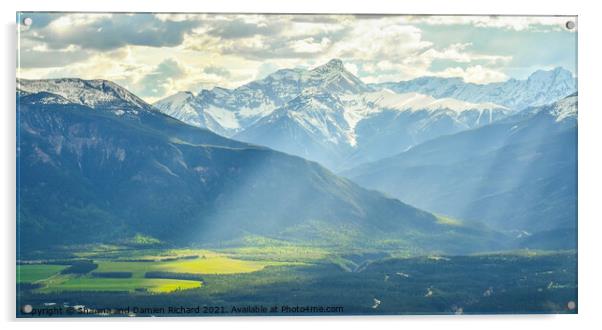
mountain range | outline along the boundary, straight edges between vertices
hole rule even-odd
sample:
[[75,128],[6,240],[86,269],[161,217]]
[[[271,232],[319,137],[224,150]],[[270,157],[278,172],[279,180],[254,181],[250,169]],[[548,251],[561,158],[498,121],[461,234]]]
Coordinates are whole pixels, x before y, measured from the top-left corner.
[[235,89],[214,88],[197,93],[181,92],[151,105],[111,81],[74,79],[17,80],[18,126],[18,208],[20,245],[32,250],[69,243],[80,244],[93,242],[116,243],[141,234],[171,245],[242,244],[256,238],[300,244],[398,249],[416,252],[466,253],[504,248],[574,248],[576,227],[577,101],[575,78],[563,69],[534,72],[528,79],[483,85],[471,84],[452,78],[425,77],[398,83],[366,84],[348,71],[339,59],[311,69],[284,69]]
[[547,241],[572,247],[576,247],[576,236],[567,233],[576,233],[577,207],[577,94],[573,94],[554,103],[538,107],[532,107],[490,125],[431,140],[395,156],[359,166],[342,174],[364,186],[378,190],[428,210],[457,217],[469,221],[481,221],[498,230],[514,232],[522,236],[529,236],[536,233],[539,240],[544,235],[562,235],[562,239],[551,239]]
[[334,59],[311,70],[297,69],[284,69],[235,89],[214,88],[194,94],[190,92],[181,92],[153,104],[161,111],[194,126],[206,128],[221,135],[250,143],[262,145],[318,162],[334,171],[349,169],[360,164],[395,155],[421,143],[437,137],[483,126],[514,114],[526,107],[553,102],[576,91],[576,83],[570,72],[560,68],[549,71],[537,71],[526,80],[510,80],[504,83],[482,85],[470,84],[457,79],[426,77],[404,82],[380,84],[366,84],[347,70],[341,60]]
[[493,102],[515,110],[521,110],[528,107],[546,105],[573,93],[577,90],[577,82],[569,70],[558,67],[552,70],[537,70],[524,80],[512,79],[502,82],[486,84],[466,83],[460,78],[422,77],[406,81],[384,83],[371,85],[374,88],[387,88],[399,93],[416,92],[427,94],[437,98],[449,97],[470,102]]
[[[137,235],[149,236],[169,245],[219,245],[239,243],[254,237],[302,244],[363,247],[384,247],[416,252],[466,253],[503,247],[504,236],[479,225],[445,222],[439,217],[377,192],[365,189],[347,179],[337,176],[317,163],[266,148],[222,137],[206,129],[192,126],[164,114],[123,88],[109,81],[72,79],[32,80],[19,79],[17,83],[18,127],[18,251],[42,249],[72,244],[117,243]],[[335,93],[348,82],[339,81],[338,76],[320,86]],[[310,74],[307,84],[316,84]]]

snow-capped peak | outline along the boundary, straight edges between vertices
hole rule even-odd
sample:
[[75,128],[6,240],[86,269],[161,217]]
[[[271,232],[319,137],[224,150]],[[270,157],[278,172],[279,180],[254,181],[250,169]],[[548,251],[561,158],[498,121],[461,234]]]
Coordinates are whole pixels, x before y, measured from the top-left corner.
[[161,105],[169,104],[171,106],[176,107],[180,107],[184,104],[188,102],[195,97],[193,93],[189,91],[181,91],[183,92],[178,92],[175,94],[167,97],[155,103],[155,106],[160,107],[161,107]]
[[510,79],[506,81],[487,84],[477,84],[464,82],[461,78],[421,77],[406,81],[369,85],[376,89],[386,87],[398,93],[416,92],[429,95],[439,99],[447,97],[469,102],[491,102],[505,106],[519,112],[529,107],[542,106],[553,102],[575,92],[577,87],[576,80],[571,71],[559,67],[552,70],[539,70],[532,73],[529,78],[524,80]]
[[332,59],[327,63],[317,67],[307,72],[302,78],[305,86],[318,87],[326,91],[333,93],[353,93],[355,94],[372,90],[357,77],[347,70],[345,68],[343,62],[339,59]]
[[574,94],[556,102],[552,105],[552,109],[548,112],[553,116],[556,117],[556,122],[561,122],[567,119],[572,118],[576,118],[577,114],[578,102],[577,94]]
[[229,89],[224,88],[217,86],[219,87],[215,87],[210,91],[213,93],[218,97],[223,97],[229,95],[230,91]]
[[24,92],[19,90],[19,96],[25,99],[27,103],[32,104],[60,104],[64,105],[71,104],[74,103],[70,101],[61,96],[47,92],[31,93]]
[[338,59],[331,59],[330,61],[323,65],[317,67],[311,70],[313,72],[319,73],[321,74],[334,72],[334,73],[338,72],[342,72],[344,70],[344,66],[342,60]]
[[528,82],[547,82],[557,80],[572,80],[572,73],[569,71],[561,67],[557,67],[552,70],[538,70],[532,73],[528,78]]
[[101,106],[111,108],[131,108],[152,110],[151,106],[124,88],[112,82],[105,80],[86,80],[75,78],[63,78],[61,79],[31,80],[21,79],[17,79],[17,88],[28,93],[37,93],[44,92],[58,95],[73,103],[93,107]]
[[446,98],[436,99],[431,96],[414,92],[399,94],[385,88],[375,92],[364,93],[360,98],[367,104],[372,107],[377,107],[383,109],[389,109],[403,111],[409,111],[428,110],[432,111],[444,109],[453,111],[457,113],[469,110],[493,110],[500,109],[507,110],[507,107],[492,103],[472,103],[450,98]]

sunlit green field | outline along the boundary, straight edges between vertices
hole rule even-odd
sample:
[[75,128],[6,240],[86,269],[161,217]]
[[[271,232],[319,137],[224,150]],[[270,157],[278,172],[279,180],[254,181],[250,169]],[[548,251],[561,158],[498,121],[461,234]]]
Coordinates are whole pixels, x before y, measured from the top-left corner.
[[134,277],[143,277],[144,273],[151,271],[159,271],[179,273],[206,274],[225,274],[244,273],[262,270],[265,266],[277,263],[240,260],[233,259],[226,257],[212,257],[204,259],[181,260],[162,262],[133,262],[111,261],[99,261],[97,272],[132,272]]
[[17,265],[17,273],[16,277],[17,279],[17,283],[32,283],[46,279],[58,273],[68,266],[58,265],[34,264],[36,265]]
[[[147,272],[158,272],[172,274],[176,276],[183,274],[191,275],[230,275],[257,272],[268,266],[281,266],[302,264],[298,262],[274,261],[265,258],[251,260],[237,259],[236,255],[241,255],[241,251],[230,251],[226,253],[221,253],[205,250],[182,249],[174,250],[119,250],[103,249],[99,251],[85,251],[74,254],[79,258],[90,260],[96,264],[97,268],[86,274],[60,274],[68,265],[52,265],[48,264],[22,265],[17,266],[17,276],[19,283],[34,283],[38,285],[37,292],[86,291],[125,291],[129,292],[140,291],[155,293],[161,293],[198,288],[202,287],[202,281],[176,278],[147,278]],[[131,273],[131,277],[117,278],[95,277],[93,273]]]
[[96,278],[87,276],[83,276],[69,279],[63,282],[55,284],[47,288],[41,290],[42,292],[65,291],[126,291],[131,292],[137,290],[143,290],[155,293],[163,293],[196,288],[201,287],[202,283],[197,281],[166,279],[129,278]]

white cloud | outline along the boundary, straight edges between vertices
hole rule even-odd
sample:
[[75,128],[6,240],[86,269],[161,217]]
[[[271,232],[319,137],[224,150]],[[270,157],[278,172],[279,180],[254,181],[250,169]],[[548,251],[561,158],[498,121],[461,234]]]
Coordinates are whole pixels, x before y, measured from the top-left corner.
[[158,19],[164,22],[168,21],[177,22],[187,21],[194,20],[200,20],[206,17],[202,14],[185,14],[181,13],[179,14],[155,14],[154,16]]
[[565,25],[568,20],[574,20],[574,17],[558,16],[413,16],[407,18],[407,22],[418,23],[422,23],[432,25],[470,25],[476,27],[483,27],[500,28],[518,31],[531,30],[555,30],[557,31],[565,29]]
[[73,13],[75,14],[64,15],[52,21],[48,26],[49,28],[54,30],[58,32],[76,29],[83,26],[93,24],[103,19],[111,18],[112,14],[103,13],[83,14],[77,13]]
[[[233,88],[282,68],[300,67],[307,68],[325,63],[332,58],[342,58],[347,69],[367,82],[399,81],[424,76],[460,77],[467,81],[481,83],[508,79],[502,70],[514,58],[477,49],[469,39],[443,47],[425,38],[417,23],[444,26],[458,24],[518,31],[557,27],[565,22],[566,18],[527,17],[447,16],[422,17],[392,16],[373,17],[340,15],[231,15],[209,14],[161,14],[141,16],[116,15],[112,18],[98,14],[61,14],[47,19],[48,24],[23,32],[21,45],[30,53],[23,52],[19,76],[31,78],[73,77],[110,79],[140,91],[149,101],[182,90],[193,90],[218,86]],[[173,60],[182,71],[176,78],[156,69],[168,59]],[[140,84],[142,80],[154,73],[161,85],[152,90],[150,84]],[[140,29],[127,30],[130,25]]]
[[482,84],[505,81],[509,78],[503,72],[481,66],[482,65],[475,65],[477,66],[472,66],[465,69],[458,67],[448,68],[440,72],[433,73],[434,76],[447,77],[460,77],[466,82]]
[[297,52],[302,53],[320,53],[325,51],[331,44],[331,40],[326,37],[322,38],[318,43],[314,38],[311,37],[303,39],[294,41],[290,44],[292,49]]
[[475,61],[484,61],[493,64],[500,62],[508,62],[513,58],[510,56],[492,55],[475,53],[467,50],[473,43],[456,43],[442,50],[431,48],[421,55],[431,59],[443,59],[450,60],[461,63],[469,63]]
[[401,58],[413,55],[420,51],[432,46],[431,42],[422,39],[421,30],[413,26],[399,24],[399,22],[389,18],[382,19],[364,19],[355,21],[350,24],[350,32],[341,40],[337,41],[332,52],[334,56],[346,58],[348,57],[358,60],[367,60]]

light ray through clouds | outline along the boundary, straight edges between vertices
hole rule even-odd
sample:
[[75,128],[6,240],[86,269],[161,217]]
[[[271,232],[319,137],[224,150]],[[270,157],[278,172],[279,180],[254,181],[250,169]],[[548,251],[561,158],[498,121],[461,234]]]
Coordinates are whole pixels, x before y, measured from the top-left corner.
[[119,83],[150,102],[157,100],[183,90],[197,92],[203,88],[221,87],[232,88],[260,78],[278,69],[295,67],[310,68],[334,58],[341,58],[348,69],[367,83],[407,80],[422,76],[461,77],[468,82],[485,83],[523,77],[529,72],[561,66],[575,73],[575,52],[547,51],[551,47],[556,47],[575,37],[575,31],[565,29],[566,17],[415,16],[335,15],[282,15],[166,14],[24,13],[34,21],[31,26],[20,25],[20,65],[17,76],[32,79],[66,77],[78,77],[86,79],[108,79]]

